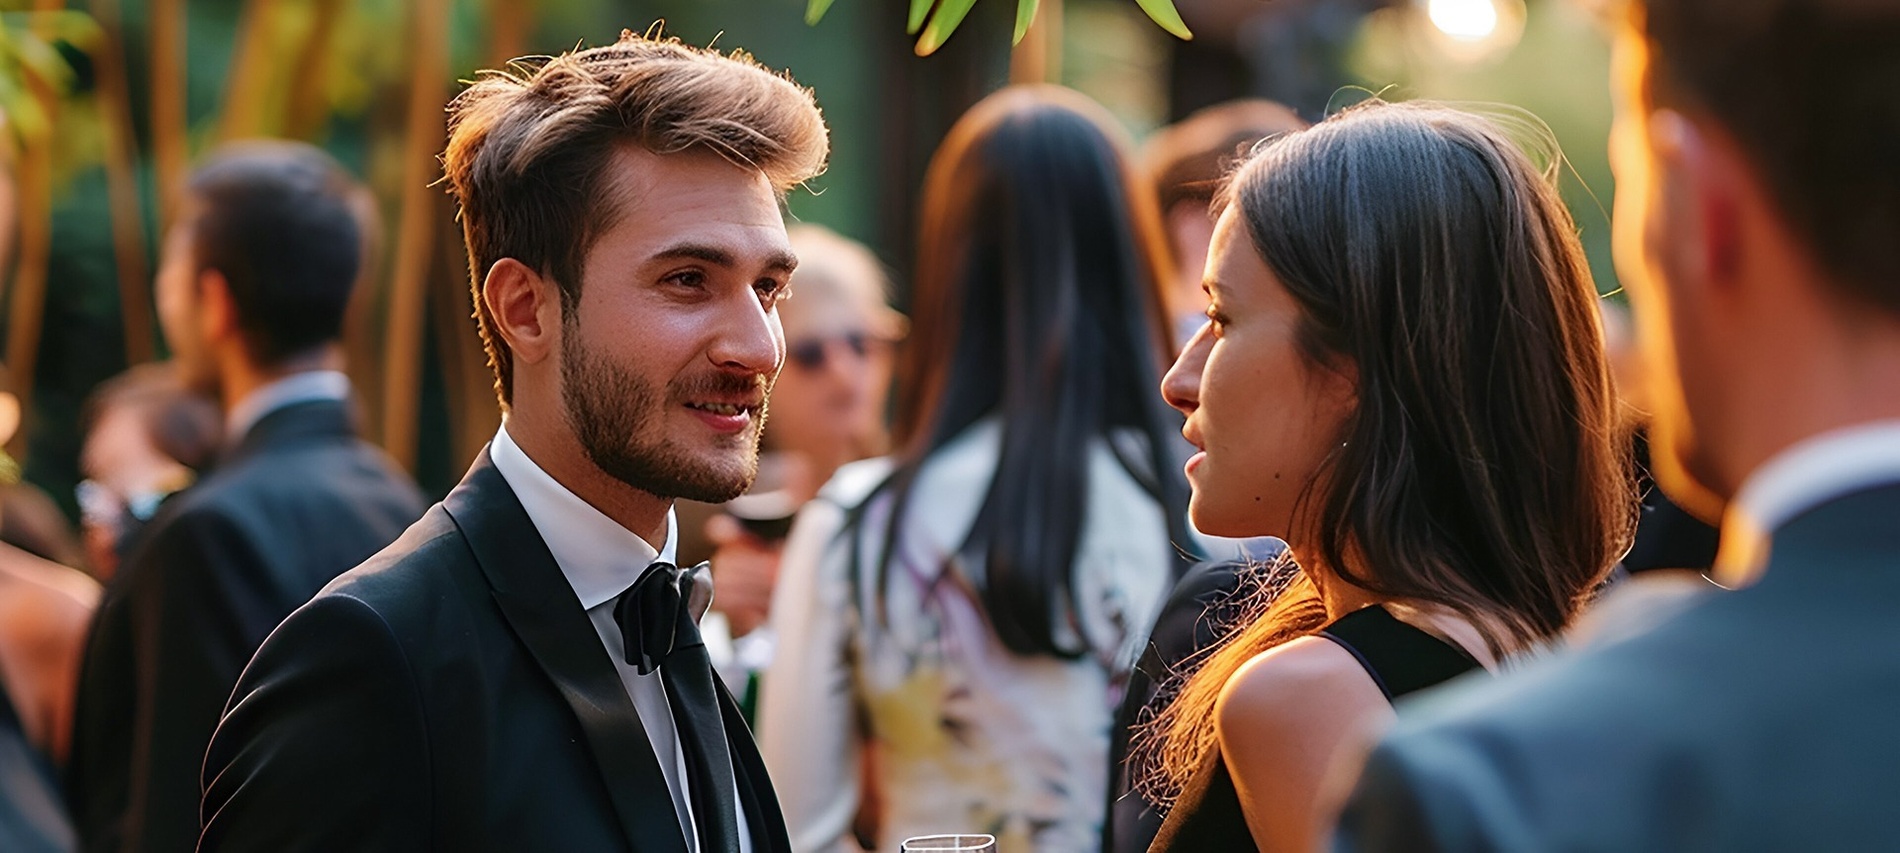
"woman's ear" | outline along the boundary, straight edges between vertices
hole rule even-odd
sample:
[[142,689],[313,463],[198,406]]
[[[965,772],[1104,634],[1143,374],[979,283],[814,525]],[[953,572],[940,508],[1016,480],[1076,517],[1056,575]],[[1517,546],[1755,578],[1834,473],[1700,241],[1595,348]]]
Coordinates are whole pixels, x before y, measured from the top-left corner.
[[484,280],[481,295],[495,330],[517,362],[535,364],[548,357],[558,346],[557,330],[561,323],[561,306],[556,283],[513,258],[502,258],[491,267]]

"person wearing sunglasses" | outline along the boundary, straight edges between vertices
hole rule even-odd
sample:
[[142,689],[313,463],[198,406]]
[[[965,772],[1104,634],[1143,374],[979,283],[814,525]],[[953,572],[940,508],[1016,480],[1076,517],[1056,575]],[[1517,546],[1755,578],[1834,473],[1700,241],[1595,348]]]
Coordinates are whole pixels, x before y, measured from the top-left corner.
[[[713,641],[715,663],[748,712],[755,708],[758,676],[773,658],[774,635],[763,630],[777,580],[781,547],[792,517],[843,464],[885,453],[888,442],[885,414],[893,367],[894,344],[906,333],[906,319],[887,304],[890,283],[883,266],[868,248],[819,225],[804,224],[788,228],[789,241],[802,261],[790,284],[794,294],[779,309],[787,340],[786,358],[772,393],[770,415],[764,434],[760,477],[750,494],[710,510],[704,528],[711,554],[715,612],[733,639],[729,648]],[[720,621],[715,617],[708,637],[717,637]]]

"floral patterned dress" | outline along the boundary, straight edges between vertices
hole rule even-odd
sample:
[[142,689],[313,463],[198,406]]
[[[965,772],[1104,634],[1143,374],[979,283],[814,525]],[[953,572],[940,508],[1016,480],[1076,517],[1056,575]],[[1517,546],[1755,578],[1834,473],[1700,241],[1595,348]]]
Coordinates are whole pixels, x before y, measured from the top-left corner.
[[[927,460],[919,473],[890,561],[883,613],[877,612],[876,566],[892,509],[888,492],[864,501],[892,470],[888,459],[847,465],[801,515],[787,545],[771,619],[780,645],[765,682],[760,715],[760,742],[797,851],[856,850],[850,826],[861,802],[859,756],[866,742],[876,743],[875,784],[883,812],[877,849],[895,851],[904,838],[932,833],[981,832],[997,835],[1001,852],[1097,850],[1106,795],[1109,730],[1126,674],[1171,583],[1172,546],[1162,508],[1128,473],[1104,439],[1093,440],[1085,518],[1075,566],[1079,619],[1065,627],[1067,645],[1082,638],[1090,652],[1075,661],[1010,654],[990,629],[975,590],[982,568],[949,560],[963,542],[994,474],[1002,426],[993,420],[978,423]],[[862,506],[864,517],[855,530],[858,560],[845,530],[848,509]]]

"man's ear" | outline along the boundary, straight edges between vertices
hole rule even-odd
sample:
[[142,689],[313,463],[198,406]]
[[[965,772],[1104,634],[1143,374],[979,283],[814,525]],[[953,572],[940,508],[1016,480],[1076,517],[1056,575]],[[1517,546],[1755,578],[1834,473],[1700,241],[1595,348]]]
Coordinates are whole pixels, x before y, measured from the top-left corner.
[[484,280],[481,295],[496,332],[519,363],[539,363],[557,348],[562,307],[556,283],[513,258],[502,258],[490,268]]
[[207,268],[199,272],[197,279],[197,320],[200,325],[201,338],[208,346],[236,338],[240,332],[237,309],[231,294],[228,280],[219,270]]
[[1665,244],[1658,247],[1678,278],[1723,290],[1733,286],[1742,265],[1742,251],[1740,206],[1747,174],[1745,165],[1735,153],[1685,115],[1672,110],[1659,110],[1650,117],[1651,142],[1659,164],[1658,181],[1672,234],[1659,235]]

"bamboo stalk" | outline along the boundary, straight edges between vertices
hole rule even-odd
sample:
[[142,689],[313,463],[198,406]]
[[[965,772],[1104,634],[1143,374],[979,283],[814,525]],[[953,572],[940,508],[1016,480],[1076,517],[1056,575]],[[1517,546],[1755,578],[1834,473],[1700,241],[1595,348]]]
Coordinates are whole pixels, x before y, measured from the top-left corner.
[[436,221],[432,184],[438,167],[436,157],[446,133],[442,82],[447,74],[447,0],[415,0],[412,6],[410,46],[414,52],[407,116],[401,204],[384,361],[386,372],[382,436],[384,449],[400,464],[413,471],[416,457],[424,306]]
[[186,13],[184,0],[149,0],[148,8],[151,45],[151,110],[152,142],[158,186],[159,230],[162,234],[174,220],[187,176],[189,158],[188,121],[186,110]]
[[[30,419],[38,356],[42,335],[51,243],[53,145],[58,95],[48,81],[30,71],[23,75],[25,87],[47,116],[47,126],[36,137],[24,139],[15,182],[18,192],[18,260],[9,296],[6,358],[23,419]],[[14,432],[7,449],[17,459],[26,456],[30,429],[22,427]],[[37,0],[34,10],[43,12],[58,6],[46,0]]]
[[452,456],[458,463],[473,459],[499,426],[500,415],[495,396],[493,375],[486,364],[486,355],[474,323],[470,322],[470,300],[465,247],[460,229],[453,227],[453,207],[445,195],[440,201],[443,227],[438,230],[437,249],[441,272],[432,277],[429,315],[443,372],[448,410],[451,414],[449,439]]
[[489,0],[489,15],[491,23],[489,57],[491,63],[498,65],[523,56],[528,50],[538,11],[536,0]]
[[145,226],[136,173],[137,153],[131,111],[120,0],[92,0],[92,11],[106,35],[98,56],[94,57],[106,143],[106,163],[115,264],[117,270],[126,362],[134,365],[155,359],[155,348]]
[[271,90],[272,76],[270,72],[274,31],[272,26],[279,4],[278,0],[245,0],[241,10],[231,59],[226,71],[226,86],[219,129],[219,140],[224,141],[254,137],[261,134],[265,101]]
[[334,37],[342,18],[345,5],[343,0],[314,0],[312,25],[299,49],[292,80],[285,134],[294,139],[313,140],[322,129],[328,114],[327,104],[323,101]]
[[1020,44],[1011,51],[1010,80],[1011,84],[1059,83],[1061,79],[1063,51],[1062,42],[1063,0],[1043,0],[1039,7],[1036,17]]
[[[15,182],[17,188],[18,258],[9,299],[6,356],[23,421],[6,446],[15,459],[24,458],[28,449],[34,385],[44,320],[44,309],[51,250],[53,145],[56,134],[58,95],[49,81],[29,71],[22,80],[29,95],[37,101],[48,122],[37,137],[24,139]],[[35,38],[46,39],[45,16],[63,7],[60,0],[35,0]]]

